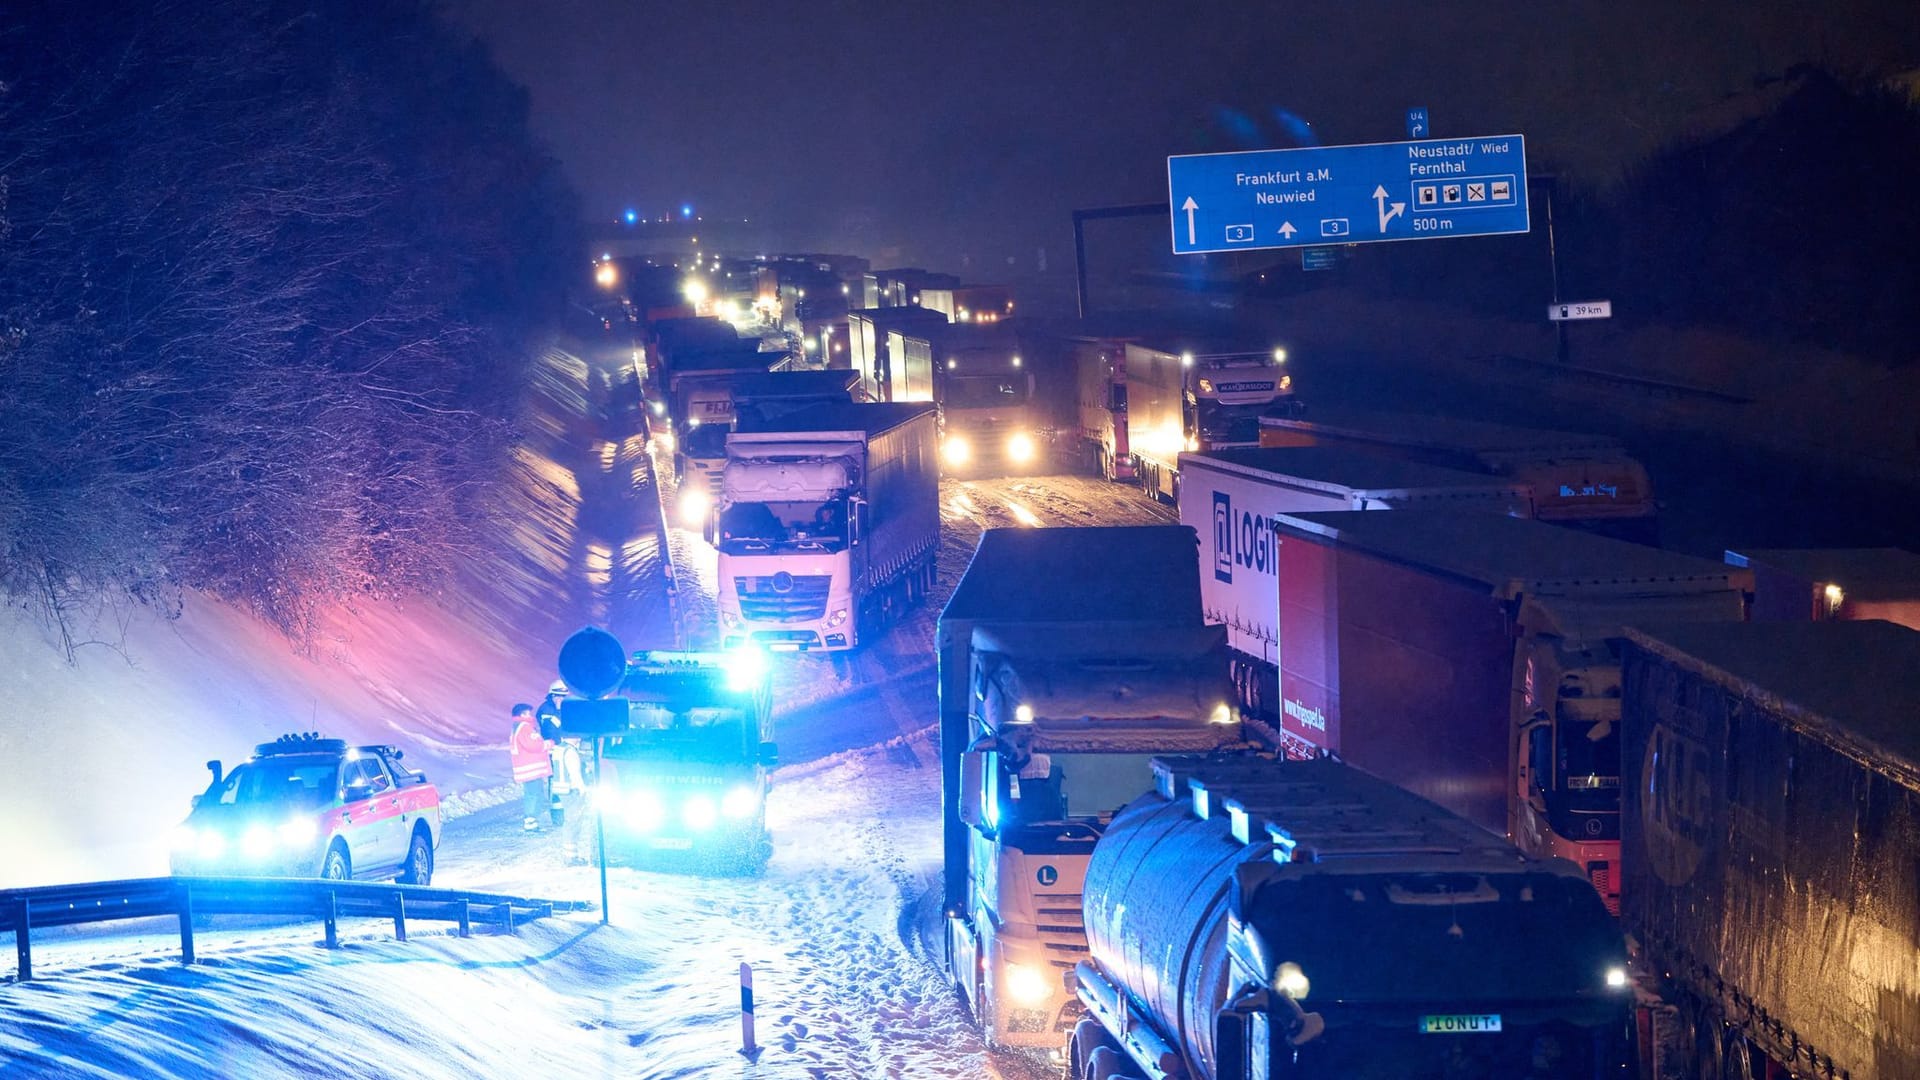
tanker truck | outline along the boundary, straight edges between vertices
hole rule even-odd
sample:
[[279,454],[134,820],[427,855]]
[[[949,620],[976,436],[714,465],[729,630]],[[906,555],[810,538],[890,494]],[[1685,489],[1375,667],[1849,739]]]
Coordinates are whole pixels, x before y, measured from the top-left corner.
[[1084,919],[1091,956],[1075,968],[1077,992],[1086,1010],[1066,1046],[1070,1080],[1506,1080],[1594,1080],[1619,1076],[1630,1056],[1630,987],[1624,939],[1577,866],[1560,859],[1535,859],[1432,803],[1336,760],[1287,761],[1263,752],[1155,758],[1152,790],[1116,814],[1086,865]]
[[1080,1013],[1071,985],[1072,966],[1086,951],[1080,924],[1080,884],[1086,861],[1112,813],[1151,786],[1147,764],[1153,754],[1208,751],[1243,739],[1227,683],[1224,632],[1200,617],[1196,536],[1183,526],[988,529],[937,626],[943,779],[947,958],[950,975],[992,1046],[1058,1053]]

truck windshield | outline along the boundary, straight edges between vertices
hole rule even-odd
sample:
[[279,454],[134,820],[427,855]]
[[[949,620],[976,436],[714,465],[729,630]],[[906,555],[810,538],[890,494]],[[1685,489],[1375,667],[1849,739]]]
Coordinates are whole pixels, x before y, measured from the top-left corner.
[[703,423],[677,437],[680,449],[689,457],[708,458],[725,458],[725,442],[729,427],[723,423]]
[[750,743],[757,743],[757,731],[753,740],[748,739],[749,715],[740,709],[727,707],[671,709],[648,703],[634,702],[630,711],[630,730],[604,752],[613,760],[668,758],[678,760],[716,762],[743,759]]
[[846,545],[846,504],[841,498],[823,502],[736,502],[721,511],[719,519],[719,548],[729,554],[754,554],[779,550],[838,551]]
[[1558,725],[1558,767],[1560,775],[1560,788],[1564,791],[1602,791],[1617,792],[1620,786],[1621,753],[1619,723],[1612,720],[1590,720],[1572,716],[1563,706]]
[[1009,407],[1025,403],[1031,393],[1027,377],[1016,375],[999,376],[959,376],[946,378],[943,402],[948,408],[976,408]]
[[1211,399],[1199,399],[1196,403],[1199,437],[1205,446],[1217,447],[1227,444],[1257,445],[1259,440],[1259,417],[1269,403],[1241,404],[1224,404]]
[[1126,804],[1152,788],[1151,754],[1114,753],[1110,754],[1081,753],[1057,754],[1033,753],[1016,771],[1010,763],[1002,784],[1006,798],[1003,810],[1015,822],[1027,825],[1076,819],[1106,820]]
[[260,759],[237,766],[218,783],[210,787],[205,802],[239,807],[300,808],[322,805],[334,799],[337,793],[340,758],[329,755],[285,755]]

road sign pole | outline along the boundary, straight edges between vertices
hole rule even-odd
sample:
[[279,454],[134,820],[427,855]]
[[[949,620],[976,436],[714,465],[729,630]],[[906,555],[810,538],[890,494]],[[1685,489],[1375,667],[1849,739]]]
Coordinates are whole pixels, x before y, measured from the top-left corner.
[[607,865],[604,836],[604,807],[600,805],[596,797],[601,782],[601,737],[594,736],[594,790],[589,792],[589,799],[594,800],[593,813],[595,824],[597,858],[601,899],[602,925],[610,925],[608,901]]
[[[1561,294],[1560,275],[1558,265],[1554,214],[1557,183],[1555,176],[1550,175],[1538,178],[1545,187],[1546,195],[1545,201],[1552,298],[1551,303],[1560,304]],[[1569,363],[1569,350],[1566,320],[1556,321],[1556,360],[1563,365]]]

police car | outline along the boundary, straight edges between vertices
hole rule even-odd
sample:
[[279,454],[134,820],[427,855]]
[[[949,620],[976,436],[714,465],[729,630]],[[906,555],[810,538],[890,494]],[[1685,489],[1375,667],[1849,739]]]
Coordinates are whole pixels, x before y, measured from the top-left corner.
[[253,758],[223,773],[220,761],[207,762],[214,778],[174,836],[171,863],[174,874],[317,877],[336,880],[393,878],[404,884],[429,885],[441,831],[440,795],[423,773],[404,767],[400,750],[384,745],[350,746],[343,740],[299,733],[256,746]]

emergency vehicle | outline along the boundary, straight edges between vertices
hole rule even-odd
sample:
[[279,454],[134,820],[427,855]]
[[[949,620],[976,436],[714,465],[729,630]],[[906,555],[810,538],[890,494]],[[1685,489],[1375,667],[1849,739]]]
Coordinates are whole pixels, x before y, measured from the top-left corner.
[[383,745],[350,746],[346,741],[310,733],[286,735],[255,747],[254,757],[226,772],[218,759],[207,763],[214,777],[204,793],[194,797],[190,814],[174,834],[171,871],[178,875],[319,877],[334,880],[393,878],[404,884],[429,885],[442,826],[439,791],[422,773],[402,765],[402,750]]

